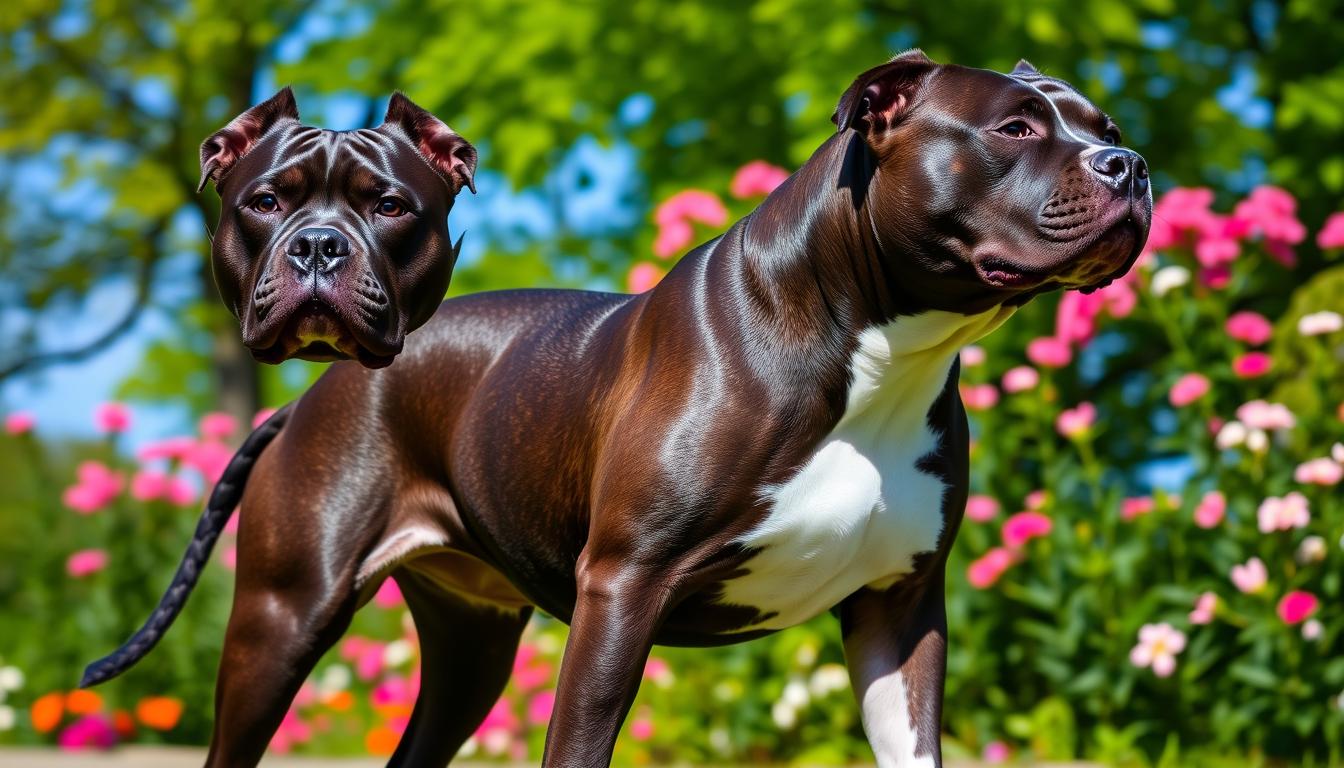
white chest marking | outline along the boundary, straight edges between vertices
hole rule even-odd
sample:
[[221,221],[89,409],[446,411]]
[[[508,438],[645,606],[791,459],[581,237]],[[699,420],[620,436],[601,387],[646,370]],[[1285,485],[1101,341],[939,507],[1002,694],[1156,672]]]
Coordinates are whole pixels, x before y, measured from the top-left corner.
[[932,755],[917,755],[918,736],[910,709],[908,695],[902,674],[899,670],[870,683],[862,695],[861,706],[865,732],[872,747],[879,768],[934,768],[935,762]]
[[997,328],[1014,310],[999,307],[976,316],[930,311],[862,332],[851,362],[851,382],[845,414],[798,472],[785,483],[759,489],[772,508],[766,518],[737,542],[761,550],[746,563],[747,573],[724,584],[722,603],[751,606],[770,616],[752,629],[780,629],[800,623],[826,610],[865,585],[883,589],[911,571],[915,555],[936,549],[942,529],[943,480],[919,469],[918,461],[936,449],[940,437],[928,425],[927,414],[944,387],[953,358],[961,347]]

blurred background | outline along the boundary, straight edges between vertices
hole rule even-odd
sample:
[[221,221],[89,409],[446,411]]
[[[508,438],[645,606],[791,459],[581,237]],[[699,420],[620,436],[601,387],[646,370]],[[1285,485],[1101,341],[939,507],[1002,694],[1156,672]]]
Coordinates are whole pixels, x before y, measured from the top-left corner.
[[[864,2],[857,0],[498,2],[66,2],[27,0],[0,9],[0,530],[0,743],[95,749],[121,744],[201,744],[208,738],[212,687],[231,586],[229,537],[173,633],[134,673],[91,694],[70,693],[84,663],[116,646],[150,611],[189,537],[201,497],[257,413],[296,398],[324,367],[296,361],[268,368],[253,363],[213,288],[206,236],[219,211],[213,190],[196,194],[199,141],[252,104],[291,84],[305,122],[336,130],[376,126],[399,88],[481,149],[478,194],[460,197],[448,222],[466,240],[449,295],[520,285],[645,290],[686,250],[744,214],[828,136],[835,102],[857,73],[911,46],[938,60],[1007,71],[1020,57],[1073,84],[1111,114],[1152,169],[1159,214],[1144,262],[1126,280],[1095,296],[1041,299],[965,357],[964,388],[977,436],[973,506],[951,567],[952,652],[946,720],[949,753],[993,762],[1085,758],[1116,764],[1344,764],[1344,620],[1340,614],[1344,452],[1344,271],[1344,72],[1344,7],[1337,0]],[[621,741],[619,763],[870,760],[842,668],[837,629],[825,618],[763,641],[711,652],[657,651]],[[277,752],[386,755],[395,744],[417,687],[415,635],[390,582],[301,694],[272,748]],[[510,690],[467,748],[478,759],[538,758],[565,628],[543,618],[528,633]]]

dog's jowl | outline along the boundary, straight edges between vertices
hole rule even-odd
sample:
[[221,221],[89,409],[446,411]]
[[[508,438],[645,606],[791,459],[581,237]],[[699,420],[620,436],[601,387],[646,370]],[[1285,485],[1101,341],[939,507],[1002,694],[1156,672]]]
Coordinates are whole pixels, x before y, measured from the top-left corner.
[[[118,674],[143,656],[176,614],[228,512],[242,494],[236,597],[219,674],[211,766],[251,765],[259,759],[301,681],[386,576],[396,578],[414,616],[423,652],[422,689],[392,766],[443,765],[470,735],[504,687],[519,635],[535,606],[572,624],[544,758],[547,766],[605,766],[653,643],[703,645],[743,641],[836,609],[862,717],[880,766],[937,766],[946,641],[943,570],[967,498],[969,434],[957,387],[957,350],[1001,325],[1024,302],[1049,289],[1093,289],[1126,272],[1144,244],[1152,208],[1146,168],[1105,114],[1069,85],[1022,64],[1009,75],[936,63],[912,51],[861,74],[839,100],[835,134],[752,214],[684,257],[654,290],[635,296],[556,290],[490,292],[448,301],[383,371],[336,363],[306,395],[254,432],[217,487],[179,577],[141,633],[89,671],[91,682]],[[369,365],[388,361],[397,347],[349,319],[369,299],[404,332],[415,325],[430,283],[440,290],[450,257],[412,274],[361,253],[443,254],[449,247],[440,221],[454,192],[471,177],[418,135],[420,117],[410,127],[358,139],[245,120],[261,137],[220,185],[233,220],[216,245],[226,295],[261,355],[354,356]],[[409,223],[383,214],[375,179],[396,181],[395,196],[424,211]],[[268,193],[284,211],[295,191],[333,201],[274,220]],[[366,269],[384,299],[360,291]],[[325,183],[309,167],[342,169]]]

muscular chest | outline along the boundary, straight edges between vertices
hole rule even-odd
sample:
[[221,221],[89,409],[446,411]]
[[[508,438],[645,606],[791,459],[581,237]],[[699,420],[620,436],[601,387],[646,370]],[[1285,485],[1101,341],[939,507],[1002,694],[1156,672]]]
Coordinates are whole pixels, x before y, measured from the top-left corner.
[[845,414],[784,483],[760,487],[769,512],[763,520],[738,541],[754,551],[742,575],[724,584],[721,602],[755,607],[763,618],[752,629],[779,629],[799,623],[830,608],[861,587],[886,588],[912,572],[919,555],[937,550],[944,528],[944,500],[951,480],[940,471],[939,456],[966,447],[946,445],[949,408],[935,408],[947,387],[956,386],[948,377],[959,348],[999,325],[1008,314],[998,311],[974,316],[928,313],[862,332],[851,361],[851,379]]

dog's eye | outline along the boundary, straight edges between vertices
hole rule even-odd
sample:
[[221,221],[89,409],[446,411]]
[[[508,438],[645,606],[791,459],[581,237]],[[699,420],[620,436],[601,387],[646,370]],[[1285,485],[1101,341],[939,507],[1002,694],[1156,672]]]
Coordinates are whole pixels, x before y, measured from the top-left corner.
[[998,132],[1012,138],[1018,139],[1027,137],[1034,133],[1029,125],[1025,121],[1017,120],[1006,124],[997,129]]
[[263,193],[255,196],[250,203],[250,207],[257,212],[265,214],[274,212],[278,210],[278,201],[275,195],[268,193]]
[[1106,131],[1103,137],[1103,141],[1108,144],[1113,146],[1121,144],[1121,139],[1118,131],[1111,129]]
[[390,217],[399,217],[407,212],[407,207],[405,203],[398,198],[389,196],[381,199],[376,206],[376,212],[380,215]]

